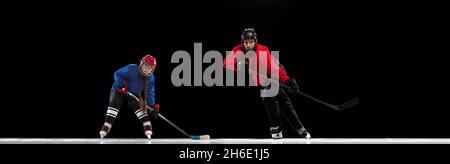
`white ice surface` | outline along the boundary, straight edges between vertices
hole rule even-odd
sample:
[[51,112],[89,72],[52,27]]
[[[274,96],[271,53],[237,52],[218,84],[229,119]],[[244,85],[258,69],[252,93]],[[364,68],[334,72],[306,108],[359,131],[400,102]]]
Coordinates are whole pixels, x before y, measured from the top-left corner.
[[108,138],[102,139],[61,138],[0,138],[0,144],[450,144],[450,138],[322,138],[302,139],[288,138],[276,140],[270,139],[261,139],[225,138],[221,139],[221,138],[206,140],[177,139],[175,138],[166,139],[160,138],[155,138],[151,140],[145,139],[128,139]]

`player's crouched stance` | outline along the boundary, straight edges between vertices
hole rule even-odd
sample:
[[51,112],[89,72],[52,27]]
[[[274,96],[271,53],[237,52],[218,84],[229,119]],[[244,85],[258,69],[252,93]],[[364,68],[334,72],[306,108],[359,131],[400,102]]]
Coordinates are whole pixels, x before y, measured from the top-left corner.
[[[148,139],[151,139],[152,131],[152,126],[147,113],[146,105],[153,107],[155,109],[152,114],[156,117],[159,111],[159,105],[155,103],[155,90],[154,86],[155,80],[153,73],[156,67],[156,59],[150,55],[147,55],[142,58],[139,65],[134,64],[130,64],[117,70],[114,75],[115,82],[112,87],[104,124],[100,131],[100,137],[103,139],[110,131],[113,123],[119,112],[121,105],[124,100],[127,100],[128,104],[132,109],[143,125],[144,132]],[[138,97],[139,101],[127,96],[128,91]]]

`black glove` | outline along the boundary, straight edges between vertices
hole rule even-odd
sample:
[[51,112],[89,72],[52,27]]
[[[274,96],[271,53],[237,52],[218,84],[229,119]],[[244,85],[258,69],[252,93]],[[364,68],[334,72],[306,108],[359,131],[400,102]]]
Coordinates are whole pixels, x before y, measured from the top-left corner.
[[295,79],[291,78],[289,79],[288,79],[285,85],[286,91],[290,94],[295,96],[300,94],[299,86],[298,85]]

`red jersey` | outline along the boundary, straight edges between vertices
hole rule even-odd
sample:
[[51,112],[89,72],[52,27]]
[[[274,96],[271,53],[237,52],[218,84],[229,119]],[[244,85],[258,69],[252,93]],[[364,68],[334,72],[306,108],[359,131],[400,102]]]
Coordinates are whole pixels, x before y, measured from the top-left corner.
[[[271,78],[275,79],[279,79],[279,80],[282,84],[286,84],[286,82],[289,78],[285,71],[279,67],[279,65],[273,60],[269,50],[267,47],[256,43],[255,48],[255,56],[248,57],[249,63],[256,63],[256,71],[252,70],[258,73],[256,74],[251,72],[249,73],[251,77],[256,83],[257,86],[261,86],[261,83],[263,83],[266,77],[257,77],[260,73],[259,66],[260,63],[266,65],[267,70],[266,74]],[[228,54],[225,59],[224,62],[224,66],[225,68],[233,71],[237,71],[237,53],[236,52],[240,51],[244,52],[244,48],[242,45],[238,45],[233,48],[232,53]],[[275,71],[280,73],[280,74],[271,76],[271,71]]]

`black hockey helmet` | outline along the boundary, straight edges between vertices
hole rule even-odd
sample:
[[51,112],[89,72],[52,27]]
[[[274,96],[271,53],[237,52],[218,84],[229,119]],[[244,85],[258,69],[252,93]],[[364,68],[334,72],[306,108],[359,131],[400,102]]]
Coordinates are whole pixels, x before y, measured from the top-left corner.
[[246,28],[242,33],[241,37],[241,41],[243,44],[245,40],[254,39],[257,44],[257,35],[254,29],[252,28]]

